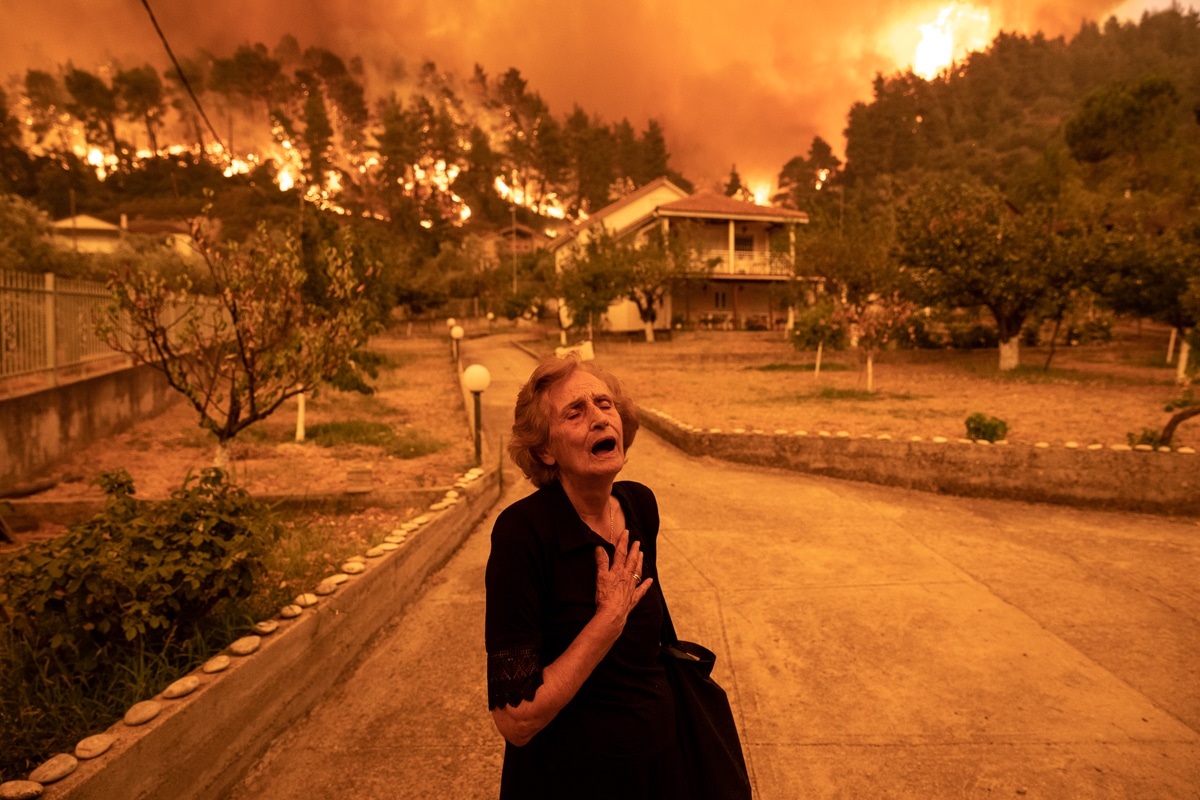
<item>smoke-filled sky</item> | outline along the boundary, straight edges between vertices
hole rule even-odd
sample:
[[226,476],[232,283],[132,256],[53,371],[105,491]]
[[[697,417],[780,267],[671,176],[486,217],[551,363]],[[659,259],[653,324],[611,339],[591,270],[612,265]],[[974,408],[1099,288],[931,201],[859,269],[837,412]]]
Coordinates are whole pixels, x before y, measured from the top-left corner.
[[[953,0],[723,0],[636,0],[353,0],[149,0],[177,55],[192,55],[199,47],[228,55],[238,44],[262,42],[272,49],[283,34],[295,34],[302,47],[320,44],[346,57],[361,54],[370,71],[369,95],[383,93],[382,77],[398,59],[414,69],[427,59],[467,80],[476,62],[494,77],[515,66],[560,118],[576,104],[612,123],[626,116],[640,132],[651,117],[665,127],[673,166],[701,186],[724,180],[734,163],[747,185],[771,184],[788,158],[806,153],[814,135],[821,135],[840,153],[847,111],[855,101],[870,99],[872,79],[877,71],[887,75],[914,65],[924,26],[933,26]],[[126,67],[147,61],[163,67],[167,59],[140,0],[0,0],[0,78],[7,84],[29,67],[51,69],[71,58],[77,66],[92,69],[113,58]],[[1138,18],[1143,9],[1167,6],[1167,0],[1059,0],[994,0],[974,6],[963,2],[940,30],[956,33],[959,58],[965,36],[980,48],[1000,30],[1073,37],[1083,19]]]

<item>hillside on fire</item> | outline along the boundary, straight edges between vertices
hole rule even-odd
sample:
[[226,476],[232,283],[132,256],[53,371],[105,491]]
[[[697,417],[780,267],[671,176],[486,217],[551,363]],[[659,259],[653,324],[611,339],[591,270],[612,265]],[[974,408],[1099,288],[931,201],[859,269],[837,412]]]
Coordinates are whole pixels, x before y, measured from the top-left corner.
[[[195,51],[141,63],[63,61],[3,77],[0,87],[0,191],[26,204],[12,219],[62,220],[84,215],[129,230],[194,218],[208,205],[225,241],[243,241],[259,224],[298,232],[305,258],[318,256],[338,231],[351,227],[370,260],[390,265],[382,306],[401,304],[416,312],[441,307],[448,298],[474,298],[499,314],[528,311],[548,264],[537,248],[605,207],[662,178],[688,192],[699,188],[806,213],[811,220],[794,245],[807,276],[847,286],[849,264],[875,262],[843,253],[850,244],[894,261],[897,218],[927,187],[968,182],[998,193],[1000,205],[1016,216],[1046,206],[1056,229],[1115,234],[1153,249],[1172,236],[1188,247],[1197,235],[1195,177],[1200,169],[1200,86],[1194,64],[1200,49],[1200,16],[1174,7],[1134,22],[1083,22],[1073,38],[1001,32],[986,48],[918,73],[910,69],[876,77],[872,101],[847,103],[844,149],[818,138],[788,143],[796,156],[781,166],[775,188],[743,185],[734,164],[725,184],[696,187],[672,166],[668,144],[683,153],[707,135],[705,128],[666,131],[653,117],[642,124],[604,119],[580,105],[553,110],[517,67],[492,75],[480,65],[464,75],[398,56],[386,65],[285,35],[272,45],[253,41],[224,52]],[[1112,259],[1090,256],[1092,293],[1146,282],[1136,275],[1111,281]],[[61,267],[72,274],[100,277],[104,264],[79,262]],[[41,271],[46,265],[5,258],[3,267]]]

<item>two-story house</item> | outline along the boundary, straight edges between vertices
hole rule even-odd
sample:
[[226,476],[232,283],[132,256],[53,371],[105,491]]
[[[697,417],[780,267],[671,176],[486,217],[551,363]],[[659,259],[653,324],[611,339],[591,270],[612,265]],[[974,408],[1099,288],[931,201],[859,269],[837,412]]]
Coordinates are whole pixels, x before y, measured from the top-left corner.
[[[658,311],[655,327],[663,330],[676,321],[692,326],[739,329],[759,325],[770,327],[787,315],[786,304],[772,288],[796,279],[795,258],[795,225],[808,223],[807,213],[793,210],[763,206],[707,192],[689,194],[665,178],[659,178],[597,212],[555,240],[551,246],[557,269],[568,269],[573,248],[583,245],[600,224],[619,239],[635,241],[654,225],[669,231],[671,224],[687,224],[692,245],[699,250],[699,262],[716,265],[710,270],[698,271],[678,283]],[[612,303],[604,321],[605,329],[617,332],[643,329],[635,303],[624,300]]]

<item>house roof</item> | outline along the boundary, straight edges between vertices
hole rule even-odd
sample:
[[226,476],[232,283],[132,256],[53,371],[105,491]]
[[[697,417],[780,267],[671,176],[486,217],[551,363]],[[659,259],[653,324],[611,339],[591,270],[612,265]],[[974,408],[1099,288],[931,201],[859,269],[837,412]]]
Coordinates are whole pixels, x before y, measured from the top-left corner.
[[576,223],[567,231],[565,236],[561,236],[551,245],[551,249],[555,249],[573,238],[580,232],[589,228],[635,203],[653,192],[663,188],[671,190],[681,198],[687,198],[687,193],[665,177],[660,177],[644,185],[633,192],[604,207],[588,217]]
[[704,191],[658,207],[657,212],[660,216],[677,217],[735,219],[783,223],[808,223],[808,216],[805,212],[782,208],[763,206],[710,192]]
[[89,215],[79,215],[52,222],[52,228],[61,233],[69,233],[73,231],[93,233],[103,233],[113,235],[117,235],[121,232],[119,227]]

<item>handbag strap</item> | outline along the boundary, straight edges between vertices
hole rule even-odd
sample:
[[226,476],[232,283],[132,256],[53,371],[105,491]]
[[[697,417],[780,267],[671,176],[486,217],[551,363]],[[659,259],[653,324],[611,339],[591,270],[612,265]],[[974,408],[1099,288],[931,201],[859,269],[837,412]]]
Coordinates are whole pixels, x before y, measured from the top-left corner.
[[662,600],[662,608],[663,616],[662,627],[660,636],[662,645],[667,646],[673,646],[677,644],[679,640],[674,627],[664,594],[661,593],[661,584],[659,589]]

